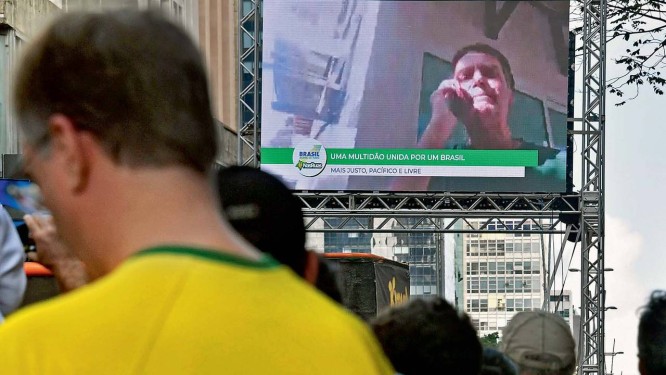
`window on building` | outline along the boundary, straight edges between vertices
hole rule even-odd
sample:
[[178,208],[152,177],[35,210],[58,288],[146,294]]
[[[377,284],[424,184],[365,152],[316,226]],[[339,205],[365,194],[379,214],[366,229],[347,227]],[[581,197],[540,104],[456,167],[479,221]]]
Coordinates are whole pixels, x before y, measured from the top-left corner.
[[539,287],[540,281],[539,276],[532,276],[532,292],[540,292]]
[[497,291],[497,280],[495,277],[491,277],[489,278],[485,278],[487,283],[487,289],[488,293],[496,293]]

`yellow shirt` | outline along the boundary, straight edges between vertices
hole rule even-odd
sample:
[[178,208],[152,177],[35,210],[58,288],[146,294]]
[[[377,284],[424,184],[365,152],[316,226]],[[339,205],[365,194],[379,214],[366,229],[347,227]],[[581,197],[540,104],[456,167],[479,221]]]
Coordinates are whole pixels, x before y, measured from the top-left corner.
[[344,374],[393,374],[391,367],[364,324],[300,280],[286,268],[269,258],[255,262],[216,252],[184,247],[158,247],[138,253],[105,278],[60,298],[29,308],[12,316],[0,328],[0,374]]

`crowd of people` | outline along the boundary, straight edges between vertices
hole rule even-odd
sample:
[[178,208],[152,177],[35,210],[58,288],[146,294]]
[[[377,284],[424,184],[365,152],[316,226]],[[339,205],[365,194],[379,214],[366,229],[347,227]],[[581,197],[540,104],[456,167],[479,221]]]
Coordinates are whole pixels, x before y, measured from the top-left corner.
[[[503,330],[500,349],[483,348],[469,317],[441,298],[415,299],[382,312],[368,323],[345,310],[333,267],[305,246],[305,230],[299,202],[277,178],[253,168],[233,167],[213,171],[217,145],[205,71],[197,50],[184,31],[155,13],[124,10],[104,13],[69,13],[56,20],[27,49],[16,78],[14,95],[24,141],[25,171],[40,187],[50,215],[27,215],[25,219],[38,250],[34,257],[52,271],[63,293],[58,297],[14,313],[25,288],[20,241],[11,228],[2,228],[0,263],[0,316],[13,313],[0,327],[0,373],[9,374],[241,373],[246,374],[487,374],[572,375],[576,366],[576,345],[568,325],[557,315],[540,311],[519,312]],[[638,330],[641,374],[662,374],[666,369],[666,293],[656,293],[643,313]]]

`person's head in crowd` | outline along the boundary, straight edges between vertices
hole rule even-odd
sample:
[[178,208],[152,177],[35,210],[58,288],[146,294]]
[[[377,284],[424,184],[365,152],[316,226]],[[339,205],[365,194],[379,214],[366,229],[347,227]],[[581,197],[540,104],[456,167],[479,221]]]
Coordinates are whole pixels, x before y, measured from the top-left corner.
[[445,300],[438,297],[430,299],[413,299],[408,302],[383,311],[375,318],[370,321],[371,327],[396,371],[404,375],[443,374],[476,375],[481,370],[482,347],[475,330],[468,316],[456,310]]
[[[99,192],[113,188],[116,181],[125,188],[138,181],[136,174],[141,171],[147,189],[155,189],[155,185],[149,186],[151,173],[168,171],[186,178],[183,182],[205,181],[217,153],[217,129],[212,115],[206,75],[199,52],[186,33],[158,14],[123,11],[109,13],[70,13],[65,15],[34,40],[24,56],[16,77],[14,97],[23,140],[26,173],[41,186],[44,202],[54,216],[60,235],[70,248],[78,250],[99,242],[99,235],[106,229],[87,230],[100,223],[88,216],[109,212],[111,198],[117,198],[113,192],[105,192],[107,205],[100,204]],[[78,254],[85,262],[88,255]]]
[[270,254],[281,263],[287,265],[295,272],[301,276],[305,275],[307,256],[305,247],[306,241],[306,233],[300,204],[298,200],[280,180],[268,173],[255,168],[244,166],[232,166],[219,169],[217,176],[217,187],[223,212],[231,225],[249,242],[262,251]]
[[639,370],[641,375],[657,375],[666,374],[666,291],[660,290],[652,292],[648,303],[642,310],[640,317],[638,329],[638,346]]
[[507,356],[498,350],[490,348],[483,348],[483,355],[482,367],[480,375],[517,375],[519,374],[517,365]]
[[66,120],[75,130],[95,139],[116,164],[131,167],[160,167],[176,165],[185,167],[204,175],[211,167],[217,152],[217,138],[215,122],[212,115],[206,75],[199,52],[186,33],[155,13],[118,12],[114,17],[103,14],[72,14],[55,23],[49,31],[36,40],[25,56],[16,80],[15,95],[17,113],[26,145],[34,152],[56,147],[58,124]]
[[[317,261],[316,270],[309,271],[308,273],[317,273],[311,277],[315,277],[314,286],[319,290],[335,301],[340,304],[344,304],[344,300],[342,294],[340,282],[338,276],[340,272],[339,266],[335,263],[331,262],[320,256],[316,256]],[[308,251],[311,255],[310,256],[314,255],[314,252]]]
[[508,356],[518,365],[521,375],[572,375],[576,365],[575,342],[569,327],[562,317],[552,313],[541,311],[528,311],[517,313],[503,331],[500,350]]
[[306,249],[306,232],[300,202],[279,179],[268,173],[255,168],[244,166],[233,166],[220,169],[217,173],[217,188],[223,213],[234,229],[259,250],[269,254],[281,263],[289,266],[292,270],[335,300],[341,303],[341,296],[333,266],[321,257]]

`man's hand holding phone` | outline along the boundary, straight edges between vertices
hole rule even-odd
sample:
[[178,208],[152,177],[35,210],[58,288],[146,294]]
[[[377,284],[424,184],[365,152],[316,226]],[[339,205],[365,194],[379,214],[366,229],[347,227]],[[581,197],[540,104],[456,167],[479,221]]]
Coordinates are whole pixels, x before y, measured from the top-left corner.
[[441,82],[438,88],[434,91],[430,97],[432,112],[431,119],[418,145],[423,148],[441,148],[451,136],[458,120],[466,123],[472,115],[473,111],[473,100],[470,94],[454,79],[448,79]]
[[38,214],[25,215],[24,219],[29,229],[31,238],[35,241],[36,249],[36,253],[29,253],[30,260],[39,262],[52,271],[59,285],[61,292],[65,292],[75,289],[88,283],[89,279],[85,266],[70,250],[62,241],[59,236],[53,219],[50,215]]

